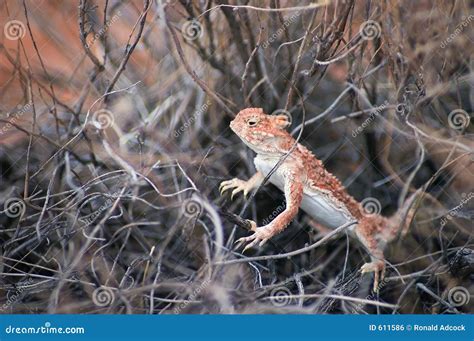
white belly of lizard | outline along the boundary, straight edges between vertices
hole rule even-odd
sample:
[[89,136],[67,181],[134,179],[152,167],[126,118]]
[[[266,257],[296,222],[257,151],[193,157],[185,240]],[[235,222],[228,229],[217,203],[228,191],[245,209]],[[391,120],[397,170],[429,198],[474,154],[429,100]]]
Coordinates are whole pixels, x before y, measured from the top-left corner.
[[[314,220],[325,227],[334,229],[350,221],[355,220],[347,210],[331,200],[330,196],[322,191],[305,186],[304,188],[302,201],[300,207]],[[270,160],[257,156],[254,160],[255,165],[257,170],[261,172],[266,177],[268,174],[278,161]],[[282,191],[284,191],[285,181],[284,172],[285,168],[283,163],[271,176],[268,180]]]

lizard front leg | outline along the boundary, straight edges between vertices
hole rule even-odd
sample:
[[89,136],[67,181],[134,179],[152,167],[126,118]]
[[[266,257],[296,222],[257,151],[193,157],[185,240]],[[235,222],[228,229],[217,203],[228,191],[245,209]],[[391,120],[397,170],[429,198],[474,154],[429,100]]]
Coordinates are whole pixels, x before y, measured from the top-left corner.
[[250,179],[246,181],[236,178],[230,180],[224,181],[219,185],[221,196],[226,190],[234,188],[231,195],[231,200],[234,195],[242,191],[243,191],[245,197],[253,188],[258,187],[262,182],[264,178],[263,174],[261,172],[257,171]]
[[279,214],[276,218],[266,225],[261,227],[255,227],[254,234],[248,237],[240,238],[237,243],[248,243],[242,252],[244,252],[258,243],[260,247],[270,238],[284,230],[297,214],[302,200],[304,185],[298,176],[295,173],[291,172],[285,179],[285,185],[284,190],[285,194],[286,206],[285,210]]

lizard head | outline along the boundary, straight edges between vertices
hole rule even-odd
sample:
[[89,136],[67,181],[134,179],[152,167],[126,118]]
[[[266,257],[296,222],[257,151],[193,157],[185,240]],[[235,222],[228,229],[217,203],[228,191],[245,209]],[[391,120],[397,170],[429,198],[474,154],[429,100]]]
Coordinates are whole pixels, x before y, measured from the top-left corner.
[[248,109],[241,110],[230,124],[230,128],[241,138],[241,140],[257,153],[276,153],[280,154],[282,151],[280,146],[286,142],[291,138],[290,134],[284,129],[290,125],[290,121],[286,115],[266,115],[261,108],[246,108]]

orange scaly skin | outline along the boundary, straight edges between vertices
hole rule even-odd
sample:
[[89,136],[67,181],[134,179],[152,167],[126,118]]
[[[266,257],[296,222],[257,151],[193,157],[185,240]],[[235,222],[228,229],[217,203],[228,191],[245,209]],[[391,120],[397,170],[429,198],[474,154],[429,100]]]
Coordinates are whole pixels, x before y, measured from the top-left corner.
[[[359,202],[349,195],[341,183],[336,177],[326,170],[321,161],[316,158],[307,148],[298,143],[282,164],[278,167],[269,180],[285,193],[286,203],[286,209],[267,225],[258,228],[256,223],[252,222],[254,234],[238,241],[249,243],[243,251],[257,244],[262,245],[273,236],[284,230],[296,215],[300,207],[318,224],[333,229],[350,221],[359,222],[350,231],[366,248],[370,254],[372,262],[363,264],[361,272],[374,272],[374,290],[378,289],[379,280],[383,279],[385,268],[383,250],[386,244],[395,237],[401,224],[400,213],[389,219],[377,214],[366,214]],[[260,185],[265,177],[281,158],[290,151],[296,141],[285,129],[289,124],[288,118],[283,115],[276,116],[266,115],[261,108],[248,108],[239,112],[235,118],[230,124],[231,129],[241,138],[243,142],[256,152],[257,156],[254,160],[257,171],[248,181],[237,179],[228,180],[221,183],[221,193],[232,188],[232,196],[243,190],[244,195]]]

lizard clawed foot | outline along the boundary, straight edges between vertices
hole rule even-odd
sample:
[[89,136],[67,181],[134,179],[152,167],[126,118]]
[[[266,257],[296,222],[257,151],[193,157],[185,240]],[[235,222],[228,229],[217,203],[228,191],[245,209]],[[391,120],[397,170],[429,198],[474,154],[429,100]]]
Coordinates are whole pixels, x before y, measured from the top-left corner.
[[[238,244],[236,248],[238,248],[244,244],[248,243],[245,247],[242,252],[243,253],[248,249],[256,245],[263,246],[274,234],[273,230],[267,226],[262,227],[254,228],[251,230],[256,232],[250,236],[241,238],[236,241],[237,245]],[[253,222],[252,226],[256,226],[254,222]]]
[[374,282],[373,291],[377,293],[380,289],[379,285],[379,281],[384,279],[385,275],[385,265],[384,261],[380,260],[379,260],[368,263],[365,263],[361,268],[361,273],[367,273],[374,272]]
[[233,188],[233,190],[231,196],[231,200],[233,199],[234,195],[242,191],[243,191],[245,197],[246,197],[253,187],[252,186],[248,181],[246,181],[236,178],[230,180],[224,181],[220,184],[219,189],[222,196],[225,191],[226,191]]

